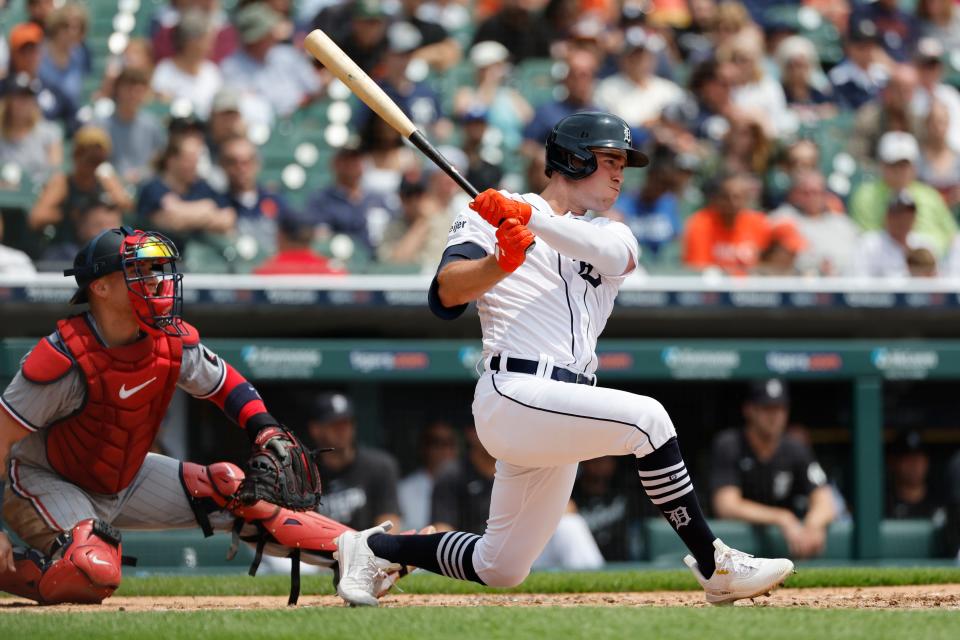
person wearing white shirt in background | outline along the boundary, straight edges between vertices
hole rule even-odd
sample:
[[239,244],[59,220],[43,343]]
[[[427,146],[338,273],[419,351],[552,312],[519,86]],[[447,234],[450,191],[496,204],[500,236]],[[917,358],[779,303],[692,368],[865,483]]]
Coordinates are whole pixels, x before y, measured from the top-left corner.
[[851,268],[851,275],[871,277],[909,277],[911,273],[907,261],[908,255],[912,250],[925,249],[936,255],[935,243],[925,236],[912,230],[916,219],[916,204],[911,194],[906,190],[901,190],[890,200],[887,210],[884,230],[864,232],[857,249]]
[[914,63],[919,81],[910,105],[913,116],[920,119],[925,118],[929,112],[932,99],[942,103],[949,113],[949,124],[947,132],[947,141],[949,146],[956,151],[960,151],[960,92],[955,88],[943,82],[943,57],[946,53],[942,44],[936,39],[928,37],[919,40],[914,58]]
[[775,225],[785,221],[793,224],[807,241],[806,248],[797,256],[796,267],[803,274],[838,275],[847,271],[852,258],[850,248],[857,244],[859,233],[857,226],[847,215],[829,210],[826,200],[827,192],[823,175],[818,170],[801,170],[794,174],[786,202],[770,213],[770,222]]
[[24,252],[4,245],[3,242],[3,218],[0,214],[0,275],[10,275],[14,276],[31,275],[37,272],[29,257]]
[[630,27],[624,35],[625,45],[619,72],[601,81],[597,88],[595,99],[598,105],[622,118],[633,127],[640,127],[658,118],[666,105],[681,101],[684,97],[684,92],[677,84],[653,74],[657,63],[657,53],[665,47],[660,35],[649,34],[641,27]]
[[173,31],[173,39],[176,52],[174,56],[160,61],[155,70],[152,79],[152,89],[164,99],[172,101],[185,100],[191,104],[194,113],[204,121],[208,118],[214,97],[221,87],[223,82],[219,67],[214,63],[207,59],[213,48],[216,33],[211,18],[205,13],[198,10],[191,10],[184,13]]

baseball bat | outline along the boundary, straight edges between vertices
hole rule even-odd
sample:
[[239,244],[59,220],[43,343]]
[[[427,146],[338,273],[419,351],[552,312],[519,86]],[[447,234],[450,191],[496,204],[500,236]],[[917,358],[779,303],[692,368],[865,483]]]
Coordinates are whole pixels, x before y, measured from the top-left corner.
[[318,60],[368,106],[382,118],[395,130],[405,137],[435,164],[448,175],[471,197],[475,197],[480,193],[465,177],[461,175],[457,168],[432,145],[394,101],[330,38],[321,29],[316,29],[307,35],[304,42],[305,49]]

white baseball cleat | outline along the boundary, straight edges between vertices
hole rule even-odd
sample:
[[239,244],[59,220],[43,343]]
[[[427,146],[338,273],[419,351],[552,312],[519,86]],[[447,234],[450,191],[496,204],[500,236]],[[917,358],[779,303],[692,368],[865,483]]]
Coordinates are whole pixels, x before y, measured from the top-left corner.
[[794,570],[794,565],[790,560],[781,558],[775,559],[757,558],[727,546],[719,538],[714,543],[716,568],[713,575],[708,579],[704,578],[699,569],[697,561],[690,554],[684,558],[684,562],[692,572],[705,591],[706,601],[712,604],[729,604],[739,599],[751,598],[766,594],[781,585]]
[[375,556],[367,544],[367,539],[372,535],[388,532],[393,527],[392,522],[386,521],[378,526],[362,531],[352,531],[341,534],[335,541],[338,549],[333,555],[339,562],[340,579],[337,585],[337,594],[348,603],[355,606],[378,606],[377,592],[378,586],[384,577],[384,562]]

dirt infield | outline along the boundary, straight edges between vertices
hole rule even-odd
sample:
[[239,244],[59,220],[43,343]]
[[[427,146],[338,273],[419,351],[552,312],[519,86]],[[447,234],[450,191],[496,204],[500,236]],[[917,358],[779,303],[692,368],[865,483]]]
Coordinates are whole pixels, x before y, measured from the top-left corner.
[[[960,610],[960,584],[889,587],[780,589],[771,596],[737,602],[736,606],[875,609],[923,609],[930,608]],[[705,607],[702,592],[680,592],[545,594],[503,594],[435,595],[396,594],[385,597],[380,606],[392,608],[433,606],[448,607],[468,607],[491,606],[523,607],[546,606],[573,607],[580,606],[625,607],[674,606]],[[52,612],[140,611],[253,610],[286,608],[286,597],[270,596],[173,596],[169,597],[113,597],[100,606],[64,605],[41,607],[22,599],[0,599],[0,614],[18,614]],[[332,596],[303,596],[300,601],[299,607],[343,607],[342,600]]]

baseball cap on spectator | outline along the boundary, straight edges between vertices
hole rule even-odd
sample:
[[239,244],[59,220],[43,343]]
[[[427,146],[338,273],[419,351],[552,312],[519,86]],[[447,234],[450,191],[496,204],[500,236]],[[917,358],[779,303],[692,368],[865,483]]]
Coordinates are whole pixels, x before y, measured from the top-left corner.
[[606,26],[602,20],[593,13],[587,12],[574,22],[569,29],[571,39],[582,41],[598,41],[603,35],[606,30]]
[[889,212],[916,211],[916,204],[915,200],[908,190],[904,189],[894,194],[890,199],[888,203],[887,210]]
[[380,0],[357,0],[354,5],[353,16],[358,18],[373,19],[382,19],[388,17],[388,13]]
[[85,125],[76,131],[74,135],[74,147],[93,146],[98,146],[102,148],[105,153],[109,155],[112,151],[112,142],[108,132],[99,127],[92,125]]
[[44,33],[42,28],[35,23],[29,22],[19,24],[13,27],[9,34],[9,39],[10,49],[15,51],[26,45],[38,45],[44,40]]
[[229,88],[225,88],[218,91],[213,98],[211,109],[211,113],[234,112],[240,112],[241,95],[236,90]]
[[207,13],[198,9],[189,9],[182,13],[180,19],[174,28],[174,32],[177,40],[182,44],[201,37],[205,35],[211,29],[212,25],[211,20]]
[[425,177],[422,172],[410,173],[409,172],[402,177],[399,187],[399,197],[404,198],[420,195],[426,192],[427,186]]
[[508,60],[510,56],[508,49],[501,43],[494,41],[484,41],[476,44],[470,49],[469,57],[472,64],[478,68],[484,68],[495,64],[504,62]]
[[459,116],[459,121],[465,124],[475,122],[482,122],[486,123],[488,120],[488,110],[483,105],[477,104],[470,107],[470,108]]
[[847,37],[848,41],[853,42],[879,42],[880,36],[875,23],[869,19],[862,19],[855,21],[850,21]]
[[884,134],[880,139],[878,145],[878,159],[885,164],[894,164],[905,160],[916,164],[920,154],[919,147],[916,138],[910,133],[899,131],[891,131]]
[[940,63],[945,53],[945,50],[942,44],[938,39],[931,37],[923,37],[918,41],[914,58],[917,62],[924,63]]
[[300,242],[309,243],[313,236],[314,226],[313,221],[297,210],[292,208],[286,208],[283,212],[277,219],[277,224],[278,228],[282,233],[293,241]]
[[785,405],[789,404],[789,393],[786,385],[784,381],[778,378],[772,378],[750,382],[747,400],[753,404],[770,406],[775,405]]
[[664,45],[663,39],[659,35],[647,33],[647,30],[639,26],[635,26],[627,29],[624,35],[624,53],[628,53],[640,50],[646,50],[654,53],[663,49]]
[[319,394],[314,402],[312,420],[324,424],[342,420],[352,419],[354,416],[353,402],[345,395],[337,392]]
[[422,43],[422,37],[419,30],[411,23],[404,21],[400,21],[389,26],[387,30],[387,41],[389,50],[394,53],[401,54],[407,54],[411,53],[420,47]]
[[240,35],[241,41],[245,44],[250,44],[261,40],[272,33],[283,20],[282,16],[264,3],[256,2],[247,5],[237,14],[235,25]]
[[896,434],[890,446],[889,451],[891,455],[902,455],[912,453],[921,453],[925,451],[920,433],[911,429],[903,429]]

